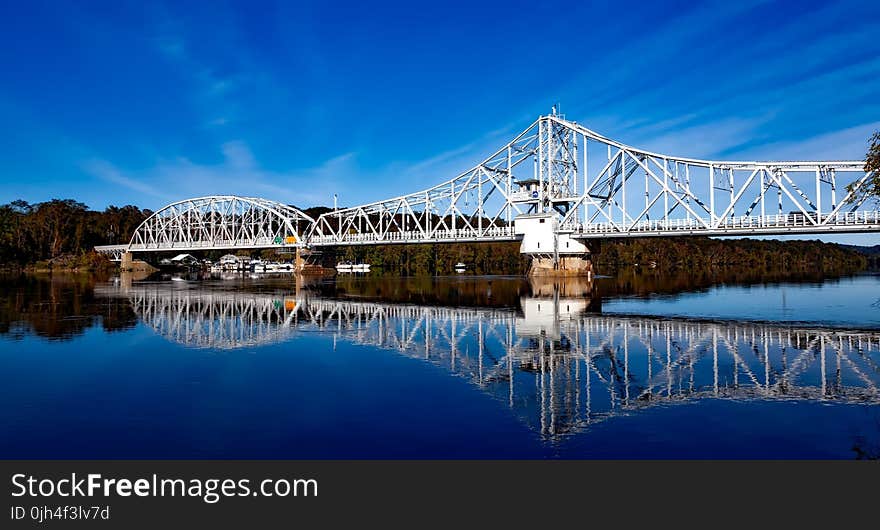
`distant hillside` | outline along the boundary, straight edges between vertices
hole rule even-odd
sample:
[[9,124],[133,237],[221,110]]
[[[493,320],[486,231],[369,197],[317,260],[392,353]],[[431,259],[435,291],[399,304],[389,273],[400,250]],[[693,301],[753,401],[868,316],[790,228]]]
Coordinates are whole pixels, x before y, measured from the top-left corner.
[[865,256],[867,263],[867,267],[871,269],[876,269],[880,268],[880,245],[869,246],[847,245],[840,245],[840,247],[852,252],[854,252]]
[[839,246],[848,250],[854,251],[867,256],[880,256],[880,245],[869,246],[849,245],[844,244],[840,244]]

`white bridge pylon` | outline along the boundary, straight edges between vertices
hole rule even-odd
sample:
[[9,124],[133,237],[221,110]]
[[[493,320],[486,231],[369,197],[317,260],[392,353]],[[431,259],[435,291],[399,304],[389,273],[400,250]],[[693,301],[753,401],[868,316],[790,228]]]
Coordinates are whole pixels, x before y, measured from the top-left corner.
[[690,235],[759,235],[880,231],[880,210],[863,207],[867,196],[857,192],[872,175],[861,161],[821,161],[791,162],[723,161],[676,157],[635,148],[603,136],[555,113],[540,118],[483,162],[445,182],[417,192],[367,204],[334,210],[313,220],[298,209],[270,200],[224,196],[191,199],[167,206],[143,222],[127,246],[101,247],[107,252],[124,247],[131,251],[251,248],[518,240],[535,225],[525,221],[539,217],[550,221],[545,229],[572,239]]

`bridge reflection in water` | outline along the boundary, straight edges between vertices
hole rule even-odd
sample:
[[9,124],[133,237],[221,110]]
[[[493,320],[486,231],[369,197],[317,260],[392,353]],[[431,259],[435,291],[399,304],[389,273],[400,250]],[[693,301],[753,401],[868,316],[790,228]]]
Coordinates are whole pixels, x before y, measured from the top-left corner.
[[163,337],[189,347],[220,349],[245,348],[291,340],[299,333],[319,331],[333,336],[334,348],[338,340],[390,350],[443,367],[452,374],[463,377],[510,408],[532,428],[548,439],[585,429],[599,421],[651,407],[708,397],[754,400],[787,399],[826,400],[853,403],[880,403],[880,333],[793,327],[759,323],[694,321],[610,315],[591,312],[590,284],[559,282],[533,286],[519,297],[518,308],[490,307],[448,307],[330,298],[302,289],[292,292],[255,292],[200,286],[194,289],[151,283],[96,288],[96,295],[128,298],[140,319]]

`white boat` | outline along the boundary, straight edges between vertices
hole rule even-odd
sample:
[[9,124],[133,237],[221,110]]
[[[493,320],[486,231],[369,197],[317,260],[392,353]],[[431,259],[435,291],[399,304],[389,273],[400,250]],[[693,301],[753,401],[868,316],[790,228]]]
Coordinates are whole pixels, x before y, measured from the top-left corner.
[[276,272],[289,271],[293,270],[293,264],[289,263],[271,262],[265,263],[265,272]]
[[336,270],[339,272],[370,272],[370,264],[355,264],[349,261],[339,262],[336,266]]
[[249,268],[248,258],[229,254],[222,256],[218,263],[221,270],[226,271],[234,271],[245,270],[245,268]]

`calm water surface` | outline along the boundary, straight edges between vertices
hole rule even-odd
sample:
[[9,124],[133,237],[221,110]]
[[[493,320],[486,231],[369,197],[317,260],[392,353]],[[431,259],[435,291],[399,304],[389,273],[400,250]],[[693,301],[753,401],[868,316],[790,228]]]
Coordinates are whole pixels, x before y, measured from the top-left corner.
[[355,278],[300,284],[289,277],[133,281],[129,278],[19,277],[0,279],[0,426],[0,458],[861,458],[880,457],[880,277],[868,274],[844,278],[750,285],[738,280],[622,276],[589,281],[540,282],[511,277]]
[[603,311],[610,313],[629,313],[687,318],[702,318],[736,320],[759,320],[793,324],[807,324],[843,328],[854,327],[879,329],[880,325],[880,278],[876,275],[863,274],[854,276],[817,282],[786,282],[750,285],[722,284],[698,291],[688,291],[671,294],[638,294],[616,297],[603,303]]

